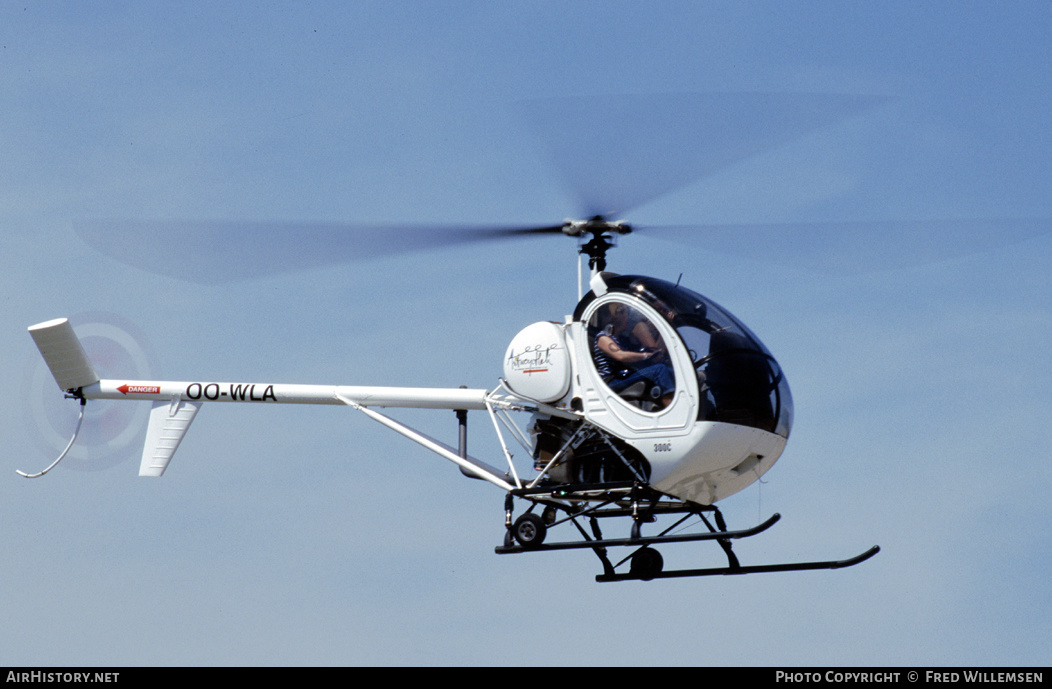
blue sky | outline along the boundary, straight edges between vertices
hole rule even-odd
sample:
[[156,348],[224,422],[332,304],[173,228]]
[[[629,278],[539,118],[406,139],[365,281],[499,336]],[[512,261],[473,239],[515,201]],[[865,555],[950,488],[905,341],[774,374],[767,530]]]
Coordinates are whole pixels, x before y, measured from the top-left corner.
[[[1,474],[0,665],[295,664],[1047,665],[1051,645],[1047,424],[1052,406],[1046,356],[1052,333],[1049,235],[995,229],[1046,227],[1051,216],[1048,43],[1052,13],[1047,3],[887,2],[856,8],[840,3],[266,3],[245,7],[179,3],[2,3],[0,11],[0,225],[4,238],[0,342],[6,474]],[[610,270],[676,279],[725,305],[761,336],[788,375],[797,409],[793,437],[766,481],[720,504],[732,526],[783,514],[774,530],[735,547],[744,563],[845,557],[880,543],[880,556],[853,570],[613,585],[593,583],[598,563],[588,552],[501,556],[503,495],[349,409],[205,407],[162,480],[137,478],[138,438],[114,457],[77,457],[36,482],[14,474],[46,466],[76,414],[45,379],[26,326],[63,315],[99,340],[101,367],[147,369],[157,379],[492,387],[507,343],[524,325],[573,312],[574,245],[554,239],[454,247],[285,272],[283,255],[251,235],[220,259],[260,275],[253,280],[201,285],[122,263],[82,242],[73,227],[97,219],[219,222],[244,235],[246,223],[547,224],[581,213],[580,202],[520,102],[602,103],[666,93],[842,94],[882,100],[875,107],[721,168],[625,214],[638,225],[750,225],[744,240],[698,229],[667,242],[641,233],[623,239]],[[500,452],[485,417],[471,415],[471,452],[497,465]],[[399,414],[436,437],[456,438],[452,412]],[[722,142],[730,138],[699,120],[667,132],[671,140]],[[699,545],[669,549],[665,558],[691,567],[719,560]],[[128,420],[107,407],[94,412],[97,426],[122,430]],[[134,242],[129,224],[113,242]]]

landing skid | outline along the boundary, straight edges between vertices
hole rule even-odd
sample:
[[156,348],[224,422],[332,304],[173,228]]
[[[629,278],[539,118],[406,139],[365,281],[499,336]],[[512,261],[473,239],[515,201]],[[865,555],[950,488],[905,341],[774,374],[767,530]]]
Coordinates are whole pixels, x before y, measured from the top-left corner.
[[505,554],[534,551],[574,549],[603,547],[630,546],[642,547],[670,543],[710,540],[745,538],[764,531],[772,526],[782,517],[776,513],[767,520],[761,524],[746,530],[702,533],[671,536],[657,536],[617,539],[595,539],[545,544],[529,547],[518,545],[503,545],[494,550],[499,554]]
[[[578,485],[514,490],[506,498],[506,534],[504,544],[494,550],[499,554],[576,549],[591,549],[603,564],[603,573],[596,576],[596,582],[658,579],[845,568],[865,562],[881,550],[877,545],[851,559],[742,566],[732,549],[732,541],[753,536],[766,531],[781,518],[777,513],[762,523],[747,529],[729,531],[719,508],[670,499],[640,484],[626,482],[615,484]],[[726,567],[664,571],[662,556],[653,546],[694,541],[717,541],[729,561]],[[629,538],[604,538],[597,520],[604,517],[629,517],[633,520]],[[548,529],[565,523],[572,523],[582,537],[578,540],[544,543]],[[655,535],[642,536],[642,524],[656,521],[656,515],[685,514],[673,524]],[[699,518],[708,531],[691,533],[672,533],[693,517]],[[531,509],[512,522],[513,497],[523,498],[532,502]],[[629,547],[636,550],[614,565],[608,556],[608,548]],[[628,572],[617,571],[625,562],[629,564]],[[715,527],[705,514],[712,513],[715,519]],[[589,523],[591,534],[582,525],[583,520]],[[536,507],[544,507],[541,515],[533,512]],[[559,512],[566,512],[566,517],[559,519]]]
[[865,561],[877,554],[880,550],[879,546],[874,546],[868,550],[854,557],[843,560],[800,563],[791,563],[767,565],[746,566],[700,569],[688,569],[656,572],[645,577],[639,574],[628,573],[620,574],[604,574],[595,576],[597,582],[658,579],[663,578],[692,577],[723,575],[741,575],[753,573],[778,572],[825,569],[836,569],[850,567]]

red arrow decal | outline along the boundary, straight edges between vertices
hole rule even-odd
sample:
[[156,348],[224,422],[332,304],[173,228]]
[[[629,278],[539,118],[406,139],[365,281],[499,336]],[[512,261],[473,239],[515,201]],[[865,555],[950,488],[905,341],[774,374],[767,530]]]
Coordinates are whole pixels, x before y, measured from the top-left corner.
[[124,384],[116,388],[123,394],[133,393],[150,394],[160,394],[160,386],[131,385]]

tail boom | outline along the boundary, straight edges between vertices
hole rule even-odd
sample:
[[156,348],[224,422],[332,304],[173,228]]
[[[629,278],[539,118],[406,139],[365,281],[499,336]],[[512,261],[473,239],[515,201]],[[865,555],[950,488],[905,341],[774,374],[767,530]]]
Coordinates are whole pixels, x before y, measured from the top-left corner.
[[[127,400],[152,402],[152,408],[140,468],[140,476],[162,476],[202,404],[209,402],[235,402],[257,404],[302,404],[349,405],[360,408],[387,407],[462,410],[483,410],[488,408],[489,392],[482,389],[348,386],[182,381],[100,380],[67,319],[56,319],[29,327],[29,331],[61,390],[81,401],[81,419],[86,400]],[[481,463],[474,472],[499,484],[502,480]],[[44,471],[36,474],[18,473],[30,478],[45,474],[68,453],[70,447]],[[408,437],[416,439],[409,431],[399,431]],[[453,461],[467,461],[457,456]]]
[[196,402],[238,402],[262,404],[308,404],[345,405],[347,399],[363,407],[388,407],[468,410],[485,410],[488,393],[485,389],[342,386],[254,383],[102,380],[80,388],[79,395],[86,399],[131,400],[156,401],[184,400]]

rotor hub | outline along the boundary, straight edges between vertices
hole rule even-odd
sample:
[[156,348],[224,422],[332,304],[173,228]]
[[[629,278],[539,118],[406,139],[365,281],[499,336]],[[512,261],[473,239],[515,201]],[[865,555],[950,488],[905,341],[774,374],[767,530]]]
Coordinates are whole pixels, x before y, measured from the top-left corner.
[[616,246],[616,236],[630,233],[632,229],[630,225],[622,221],[614,222],[609,221],[598,215],[590,219],[582,221],[567,221],[563,228],[563,232],[568,235],[581,238],[582,242],[579,249],[579,253],[589,256],[589,267],[594,271],[604,271],[606,267],[606,254],[608,250]]

